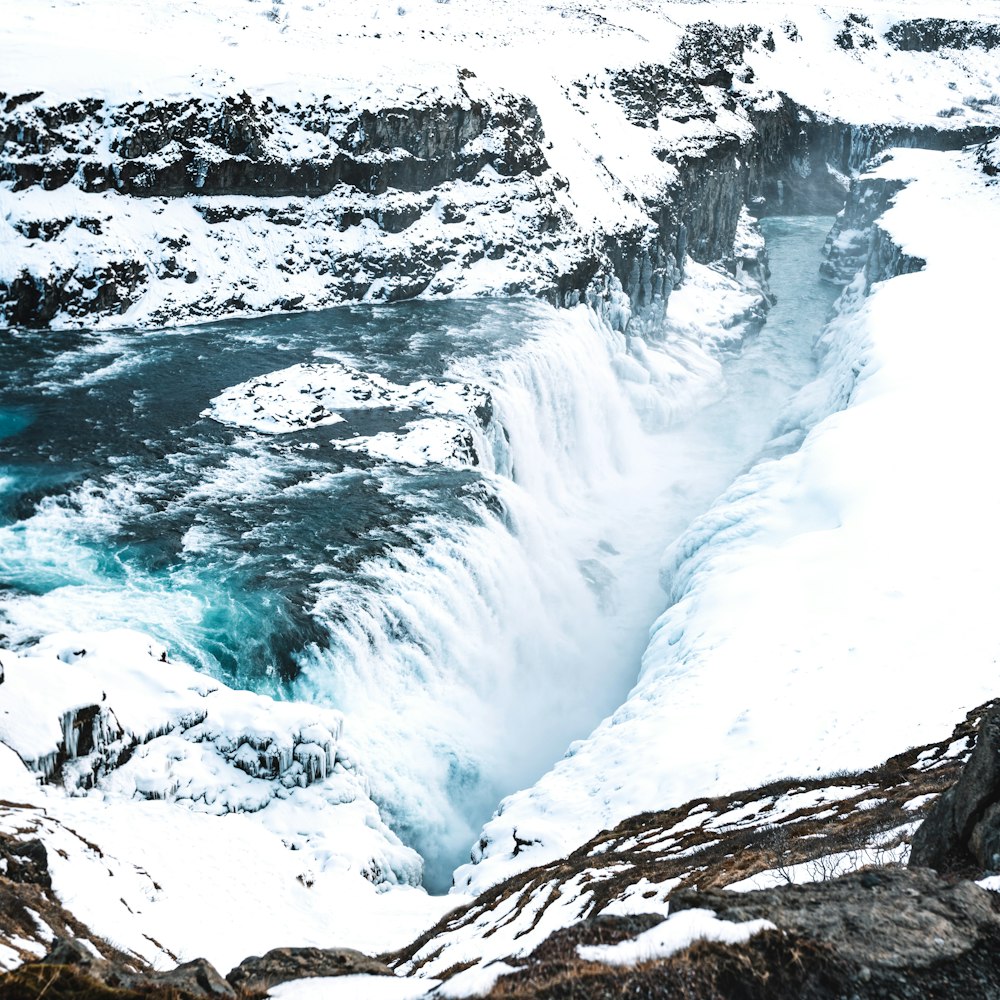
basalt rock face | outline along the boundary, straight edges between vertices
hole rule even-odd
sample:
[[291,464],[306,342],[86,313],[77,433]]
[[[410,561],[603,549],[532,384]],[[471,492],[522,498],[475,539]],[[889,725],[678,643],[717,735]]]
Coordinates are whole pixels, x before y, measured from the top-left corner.
[[[526,290],[502,274],[489,291],[549,291],[557,269],[539,259],[559,245],[561,262],[584,259],[586,253],[557,201],[558,185],[546,163],[539,114],[526,98],[490,92],[488,102],[468,96],[465,75],[452,93],[428,93],[418,105],[350,109],[325,98],[289,107],[249,95],[111,104],[96,99],[49,105],[42,94],[0,95],[0,182],[19,198],[7,221],[22,246],[23,269],[0,281],[0,324],[18,326],[74,325],[121,316],[146,297],[151,307],[136,321],[157,326],[173,319],[314,307],[363,298],[387,302],[431,291],[447,295],[457,279],[481,262],[517,256],[524,266],[508,269],[531,275],[527,260],[535,259],[540,278]],[[500,221],[484,229],[476,223],[485,215]]]
[[[850,195],[850,179],[883,150],[894,146],[949,150],[989,139],[992,130],[979,126],[957,128],[897,125],[854,125],[824,117],[779,94],[776,108],[744,107],[733,88],[741,80],[752,80],[751,55],[774,48],[773,32],[754,25],[731,28],[706,23],[689,26],[671,63],[617,71],[611,78],[611,90],[633,124],[657,131],[670,122],[714,124],[722,111],[746,116],[745,131],[722,134],[695,152],[679,154],[665,146],[660,158],[676,167],[678,178],[665,196],[645,206],[652,223],[646,234],[608,239],[604,251],[637,313],[664,308],[671,289],[681,276],[686,253],[700,262],[721,261],[732,264],[733,245],[742,206],[747,204],[754,215],[838,213]],[[875,248],[869,282],[922,267],[924,262],[902,256],[887,242]],[[867,242],[864,253],[846,256],[837,277],[847,281],[869,257]],[[862,47],[866,24],[847,20],[844,32]],[[856,212],[866,217],[864,228],[879,214],[877,202],[869,200]]]
[[927,263],[921,258],[905,253],[876,221],[890,206],[894,198],[905,185],[900,181],[874,177],[863,177],[853,184],[843,212],[839,214],[824,247],[824,260],[820,266],[820,273],[828,280],[840,284],[850,282],[859,270],[863,270],[867,290],[874,283],[899,275],[921,270]]
[[993,24],[984,24],[968,21],[937,18],[919,18],[896,23],[886,33],[885,38],[897,48],[903,51],[933,52],[948,48],[963,49],[976,45],[990,51],[1000,46],[1000,26]]
[[243,94],[221,100],[150,101],[111,106],[95,99],[49,106],[16,102],[4,118],[0,135],[5,147],[0,177],[17,191],[33,185],[50,191],[70,182],[89,194],[110,190],[141,197],[177,197],[189,194],[212,194],[316,197],[342,184],[370,193],[423,191],[447,180],[472,176],[489,163],[501,176],[541,172],[546,166],[538,144],[541,134],[537,111],[523,97],[490,107],[469,99],[457,104],[440,98],[424,107],[390,108],[360,112],[327,104],[287,107]]
[[838,880],[748,893],[684,891],[673,896],[671,913],[692,909],[714,910],[721,919],[734,922],[765,919],[775,926],[739,945],[700,942],[669,957],[618,968],[583,960],[578,948],[616,944],[656,925],[656,917],[645,915],[589,918],[553,935],[530,955],[522,968],[498,981],[489,998],[532,997],[541,1000],[571,997],[595,1000],[624,996],[673,997],[698,1000],[884,1000],[893,996],[897,1000],[962,1000],[966,997],[995,997],[1000,989],[1000,915],[992,895],[969,882],[949,883],[930,872],[896,869],[853,874]]
[[859,126],[825,119],[785,98],[777,111],[751,112],[757,138],[751,146],[752,155],[746,197],[756,215],[791,214],[834,214],[840,210],[847,196],[850,177],[858,172],[881,151],[895,146],[944,150],[956,149],[988,138],[990,131],[979,127],[956,129],[909,126]]

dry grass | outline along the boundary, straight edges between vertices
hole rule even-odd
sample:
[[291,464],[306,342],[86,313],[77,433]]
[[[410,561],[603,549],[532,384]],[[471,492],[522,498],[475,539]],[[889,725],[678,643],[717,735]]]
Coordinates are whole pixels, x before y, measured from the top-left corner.
[[[684,888],[718,888],[765,871],[783,870],[830,855],[856,852],[881,841],[888,860],[888,849],[907,840],[905,832],[885,840],[886,833],[919,821],[931,806],[931,800],[909,811],[902,806],[921,796],[936,796],[954,784],[974,742],[980,718],[999,702],[990,702],[972,711],[946,739],[905,751],[866,771],[815,778],[789,778],[727,796],[696,799],[674,808],[639,815],[599,834],[566,857],[513,876],[482,894],[471,906],[451,914],[404,949],[381,957],[388,964],[417,972],[431,960],[439,949],[417,958],[418,953],[443,935],[470,927],[486,912],[499,912],[510,898],[520,896],[519,909],[547,885],[563,886],[575,878],[582,879],[589,897],[585,918],[598,912],[644,878],[655,886],[678,878],[674,891]],[[775,817],[777,804],[787,795],[831,791],[832,799]],[[671,831],[695,812],[717,821],[716,829],[708,822],[676,833]],[[738,822],[725,823],[725,816],[740,809],[747,812]],[[966,750],[955,753],[955,741],[968,740]],[[858,788],[854,794],[838,799],[845,788]]]

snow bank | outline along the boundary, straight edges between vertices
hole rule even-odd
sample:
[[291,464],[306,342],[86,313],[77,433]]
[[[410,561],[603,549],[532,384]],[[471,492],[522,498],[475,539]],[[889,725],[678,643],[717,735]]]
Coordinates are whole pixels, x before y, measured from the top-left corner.
[[612,945],[578,946],[577,953],[584,960],[619,966],[633,966],[646,962],[669,957],[699,941],[712,941],[730,944],[743,943],[762,931],[776,929],[774,923],[761,919],[736,923],[716,918],[713,910],[693,909],[670,915],[666,920],[635,938]]
[[[418,888],[422,862],[383,823],[343,739],[340,712],[233,690],[172,659],[146,635],[124,631],[54,635],[21,653],[0,650],[5,676],[0,692],[0,770],[8,802],[0,808],[0,828],[20,836],[40,836],[47,845],[54,888],[64,905],[97,934],[155,963],[204,955],[225,970],[253,951],[291,943],[327,945],[332,941],[374,951],[403,943],[455,903],[432,899]],[[36,772],[55,775],[66,786],[37,787],[25,763]]]

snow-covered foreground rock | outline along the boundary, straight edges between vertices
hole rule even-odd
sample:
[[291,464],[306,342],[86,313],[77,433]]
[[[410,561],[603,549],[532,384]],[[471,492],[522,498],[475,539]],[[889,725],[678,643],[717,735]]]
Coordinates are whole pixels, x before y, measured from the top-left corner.
[[990,384],[1000,348],[989,324],[998,254],[993,234],[1000,221],[1000,193],[973,154],[894,150],[870,176],[907,182],[877,226],[908,255],[926,260],[926,269],[875,284],[865,297],[863,275],[847,291],[823,340],[823,372],[793,401],[779,430],[779,445],[802,444],[789,454],[762,461],[739,479],[667,552],[662,572],[675,600],[654,626],[639,681],[623,706],[531,789],[507,798],[485,831],[473,864],[456,873],[461,891],[479,891],[526,867],[562,855],[599,830],[646,809],[793,774],[810,775],[869,765],[896,747],[912,744],[995,692],[997,647],[993,611],[1000,597],[996,567],[1000,541],[996,519],[1000,488],[989,461],[999,405]]
[[[342,738],[342,716],[333,710],[286,702],[232,689],[166,657],[166,652],[140,633],[106,633],[53,635],[21,654],[0,651],[4,672],[0,719],[3,800],[0,827],[6,834],[39,839],[46,845],[54,890],[62,904],[96,936],[113,941],[117,948],[156,965],[205,955],[226,970],[250,952],[289,940],[316,945],[333,937],[375,951],[394,938],[401,945],[450,904],[418,890],[422,861],[383,824]],[[24,957],[6,948],[0,957],[8,965]],[[37,787],[40,777],[57,778],[58,785]]]

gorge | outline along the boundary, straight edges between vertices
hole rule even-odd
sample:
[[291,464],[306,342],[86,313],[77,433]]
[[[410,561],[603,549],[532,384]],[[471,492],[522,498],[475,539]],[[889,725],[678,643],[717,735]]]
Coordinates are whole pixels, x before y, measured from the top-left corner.
[[[0,276],[0,462],[2,835],[45,845],[52,898],[81,925],[25,920],[6,929],[0,958],[9,969],[45,953],[55,931],[155,968],[204,956],[223,969],[275,946],[351,947],[387,958],[401,996],[486,994],[548,935],[597,914],[589,868],[544,883],[561,908],[502,892],[641,817],[777,781],[817,781],[810,808],[847,798],[860,816],[877,779],[837,780],[916,746],[951,776],[974,744],[974,731],[935,743],[996,693],[994,484],[985,463],[993,414],[989,325],[1000,96],[1000,21],[970,3],[883,6],[878,9],[725,4],[479,7],[475,5],[163,4],[146,20],[107,0],[127,46],[94,33],[97,14],[67,3],[41,15],[25,4],[3,32]],[[905,861],[909,833],[943,786],[921,786],[916,756],[887,834],[882,863]],[[630,859],[601,913],[660,915],[677,877],[629,882]],[[319,996],[388,996],[386,982],[350,978]],[[73,57],[74,30],[107,59]],[[497,931],[533,913],[523,941]],[[746,829],[718,806],[719,830]],[[775,868],[763,853],[743,881]]]

